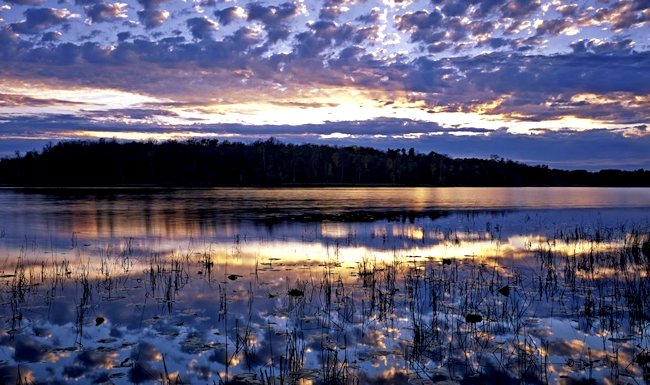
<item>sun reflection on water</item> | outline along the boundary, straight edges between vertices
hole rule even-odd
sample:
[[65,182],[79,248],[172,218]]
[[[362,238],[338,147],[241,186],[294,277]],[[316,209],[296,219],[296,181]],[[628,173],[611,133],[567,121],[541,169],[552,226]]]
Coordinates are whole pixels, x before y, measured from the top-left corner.
[[[0,307],[0,382],[67,380],[126,384],[135,382],[194,383],[247,383],[357,384],[453,382],[510,383],[525,379],[551,383],[573,380],[615,381],[629,377],[643,384],[650,362],[648,327],[650,304],[648,212],[643,210],[607,212],[547,210],[379,213],[301,213],[293,206],[281,212],[254,214],[255,206],[238,212],[216,211],[188,201],[143,215],[136,207],[152,197],[146,194],[130,201],[117,197],[83,198],[72,211],[63,196],[41,204],[40,214],[26,212],[0,219],[7,235],[0,239]],[[416,191],[413,207],[424,209],[428,190]]]

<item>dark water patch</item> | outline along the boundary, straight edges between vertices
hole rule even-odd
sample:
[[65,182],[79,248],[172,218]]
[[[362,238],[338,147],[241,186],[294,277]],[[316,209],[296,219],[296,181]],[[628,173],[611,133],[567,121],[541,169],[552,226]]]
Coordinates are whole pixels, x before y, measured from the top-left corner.
[[134,383],[139,384],[159,380],[161,377],[162,373],[147,362],[135,361],[132,367],[129,371],[129,380]]
[[33,338],[26,336],[18,336],[15,341],[15,350],[14,357],[16,361],[23,362],[40,362],[45,358],[49,350],[48,346]]

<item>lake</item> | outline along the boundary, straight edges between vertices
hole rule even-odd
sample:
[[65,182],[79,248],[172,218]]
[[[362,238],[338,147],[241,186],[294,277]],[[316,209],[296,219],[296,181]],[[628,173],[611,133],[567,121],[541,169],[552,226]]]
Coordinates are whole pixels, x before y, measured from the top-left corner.
[[253,384],[505,384],[650,383],[650,188],[428,188],[122,189],[0,189],[0,384],[72,383]]

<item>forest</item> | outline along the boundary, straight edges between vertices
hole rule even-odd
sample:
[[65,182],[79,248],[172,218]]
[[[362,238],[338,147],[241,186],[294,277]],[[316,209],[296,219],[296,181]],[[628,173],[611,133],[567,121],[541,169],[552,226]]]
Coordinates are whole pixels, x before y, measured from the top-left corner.
[[309,144],[288,144],[272,139],[247,143],[213,140],[122,142],[113,140],[83,141],[66,141],[48,145],[40,151],[33,151],[0,160],[0,184],[8,186],[148,186],[298,186],[321,185],[489,186],[650,186],[650,170],[627,171],[615,170],[602,170],[597,172],[552,169],[546,166],[532,166],[494,156],[488,159],[466,158],[454,158],[434,152],[419,153],[412,149],[390,149],[383,151],[374,148],[354,146],[343,147]]

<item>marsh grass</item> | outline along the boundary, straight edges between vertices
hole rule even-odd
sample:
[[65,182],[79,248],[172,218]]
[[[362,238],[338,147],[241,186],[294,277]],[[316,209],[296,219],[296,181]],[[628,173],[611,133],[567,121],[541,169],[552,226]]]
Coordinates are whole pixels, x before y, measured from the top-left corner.
[[[618,383],[648,381],[650,374],[650,236],[647,228],[600,228],[574,227],[528,247],[519,254],[433,258],[393,253],[393,258],[381,261],[369,254],[356,261],[347,261],[338,242],[325,255],[297,263],[243,254],[244,237],[236,236],[229,251],[208,248],[197,252],[190,248],[166,253],[139,253],[136,239],[127,238],[116,245],[97,246],[92,257],[73,232],[70,248],[77,253],[74,260],[52,256],[47,262],[30,263],[24,250],[15,260],[11,273],[3,275],[3,321],[16,350],[25,338],[38,338],[36,320],[50,317],[32,309],[42,301],[61,305],[60,293],[73,293],[75,344],[65,355],[94,366],[88,355],[107,357],[100,368],[117,383],[156,381],[163,384],[204,383],[237,384],[364,384],[407,381],[426,385],[442,381],[473,383],[554,383],[607,378]],[[147,357],[141,341],[120,341],[125,332],[112,322],[112,318],[129,319],[111,305],[139,308],[148,333],[160,332],[171,345],[183,337],[196,358],[207,367],[200,378],[196,368],[162,346],[151,346]],[[19,368],[47,362],[41,351],[33,361],[14,353],[18,373],[13,383],[28,383]],[[200,297],[208,306],[187,316],[192,296]],[[471,236],[457,231],[446,235],[453,244]],[[100,327],[112,327],[111,335],[96,343]],[[499,239],[498,228],[489,223],[487,238]],[[580,338],[567,339],[567,328]],[[60,348],[50,341],[49,354]],[[128,360],[137,345],[139,354]],[[132,375],[119,377],[125,368]],[[344,242],[354,244],[354,236]]]

